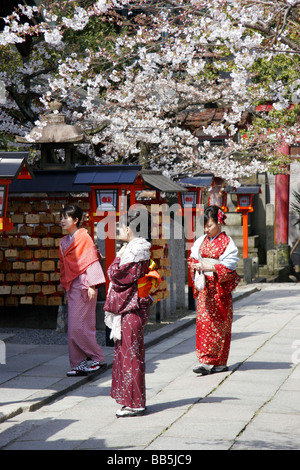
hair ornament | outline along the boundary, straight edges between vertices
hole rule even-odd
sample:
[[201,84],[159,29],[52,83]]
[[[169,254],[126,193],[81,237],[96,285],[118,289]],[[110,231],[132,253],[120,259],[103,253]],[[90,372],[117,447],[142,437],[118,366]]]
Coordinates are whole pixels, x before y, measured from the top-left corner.
[[225,221],[227,217],[221,209],[219,209],[218,214],[218,223],[221,225],[226,225],[225,222]]

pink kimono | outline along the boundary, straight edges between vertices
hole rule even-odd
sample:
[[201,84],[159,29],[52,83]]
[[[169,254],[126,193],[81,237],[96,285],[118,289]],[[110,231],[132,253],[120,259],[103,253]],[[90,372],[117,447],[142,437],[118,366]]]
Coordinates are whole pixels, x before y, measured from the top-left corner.
[[[68,343],[70,364],[72,368],[78,366],[84,359],[89,358],[98,362],[103,362],[104,358],[102,351],[96,340],[96,311],[97,295],[94,300],[89,300],[88,295],[88,288],[92,286],[97,286],[105,282],[105,278],[100,264],[98,258],[96,259],[97,253],[91,248],[95,245],[85,229],[79,229],[72,237],[68,235],[62,238],[60,244],[61,284],[67,292],[68,314]],[[84,255],[87,251],[85,245],[83,250],[82,257],[87,257],[84,263],[79,264],[80,268],[78,272],[73,269],[73,276],[68,273],[68,254],[72,259],[72,252],[77,245],[82,245],[81,237],[89,247],[88,249],[93,255]]]

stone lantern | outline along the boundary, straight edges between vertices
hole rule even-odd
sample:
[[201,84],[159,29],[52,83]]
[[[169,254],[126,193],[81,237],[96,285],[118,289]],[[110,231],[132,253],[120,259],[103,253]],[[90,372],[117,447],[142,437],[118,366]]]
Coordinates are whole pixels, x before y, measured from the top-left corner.
[[29,144],[39,144],[41,147],[41,158],[40,169],[46,169],[50,170],[59,169],[69,169],[74,167],[76,162],[75,160],[76,144],[85,143],[89,142],[88,138],[80,127],[75,125],[70,125],[66,123],[65,115],[61,113],[62,104],[56,100],[50,103],[50,113],[46,116],[46,120],[42,127],[34,127],[29,135],[29,139],[17,136],[16,139],[19,142]]

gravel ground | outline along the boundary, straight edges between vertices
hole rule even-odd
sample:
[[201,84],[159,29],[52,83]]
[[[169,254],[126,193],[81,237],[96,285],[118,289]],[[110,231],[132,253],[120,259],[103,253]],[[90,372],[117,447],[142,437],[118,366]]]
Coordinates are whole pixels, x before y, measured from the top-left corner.
[[[19,344],[51,344],[63,345],[68,343],[67,334],[57,331],[54,329],[19,328],[0,328],[0,334],[8,334],[12,336],[4,341]],[[190,313],[186,310],[178,310],[175,315],[172,315],[167,321],[163,321],[160,323],[150,321],[146,326],[144,332],[145,335],[175,321],[179,318],[184,316]],[[97,330],[96,335],[97,341],[100,346],[106,346],[106,332],[103,330]]]
[[[0,328],[0,333],[7,334],[12,334],[13,336],[4,341],[14,343],[21,344],[52,344],[63,345],[68,343],[67,334],[59,332],[53,329],[43,329],[21,328]],[[98,344],[101,346],[105,346],[106,339],[105,336],[105,331],[97,330],[96,335]]]

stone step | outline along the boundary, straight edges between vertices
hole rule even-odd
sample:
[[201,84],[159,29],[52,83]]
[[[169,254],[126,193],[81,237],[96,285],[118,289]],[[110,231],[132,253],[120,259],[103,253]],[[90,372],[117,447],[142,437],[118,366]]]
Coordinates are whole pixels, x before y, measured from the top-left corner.
[[[243,237],[243,226],[239,225],[234,226],[232,225],[228,226],[227,225],[225,231],[227,235],[233,238],[238,237]],[[250,231],[250,226],[248,226],[248,231]]]
[[[259,245],[259,235],[253,235],[248,237],[248,250],[250,250],[252,248],[257,248]],[[238,248],[243,248],[243,237],[232,237],[233,240]]]
[[242,218],[242,214],[233,212],[230,212],[226,213],[226,219],[225,223],[226,223],[225,229],[229,226],[241,226],[243,225]]
[[275,277],[279,279],[285,279],[288,274],[290,274],[290,267],[288,266],[277,268],[273,270],[275,271],[270,273],[270,270],[268,266],[268,265],[264,265],[259,267],[259,272],[263,275],[273,277]]

